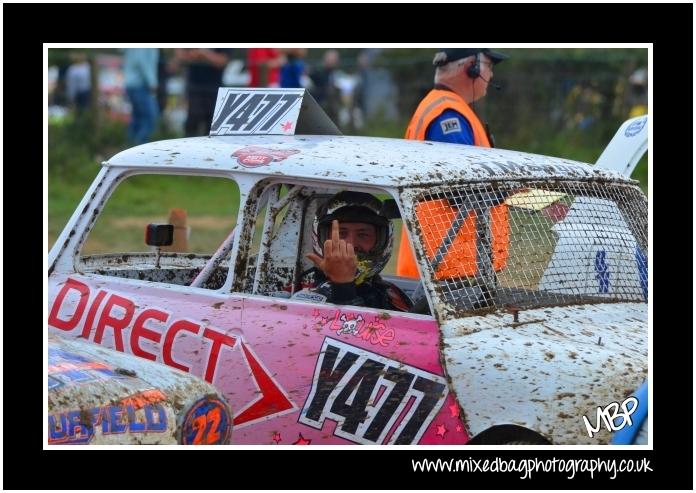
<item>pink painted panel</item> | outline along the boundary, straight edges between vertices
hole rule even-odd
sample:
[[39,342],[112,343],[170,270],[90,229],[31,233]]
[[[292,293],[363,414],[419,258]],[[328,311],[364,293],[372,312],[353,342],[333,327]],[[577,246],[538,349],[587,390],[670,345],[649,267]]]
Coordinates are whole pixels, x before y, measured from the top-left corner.
[[82,337],[91,342],[165,364],[200,377],[214,384],[230,402],[234,415],[232,444],[462,444],[469,440],[440,364],[438,327],[433,319],[415,318],[407,314],[242,295],[229,296],[148,283],[74,275],[66,279],[49,279],[49,329],[70,337]]
[[91,342],[165,364],[215,383],[238,343],[238,333],[241,327],[241,314],[242,302],[240,297],[199,294],[189,290],[174,290],[154,284],[115,279],[106,280],[72,274],[67,278],[49,280],[49,329],[68,337],[81,337]]
[[[435,321],[396,313],[324,304],[299,303],[275,298],[248,297],[244,299],[243,320],[245,343],[253,348],[255,356],[265,365],[275,384],[292,403],[293,409],[251,424],[234,422],[233,441],[237,443],[275,443],[286,444],[308,442],[316,444],[382,443],[461,444],[468,440],[456,403],[449,392],[439,359],[439,332]],[[236,415],[237,405],[231,402]]]

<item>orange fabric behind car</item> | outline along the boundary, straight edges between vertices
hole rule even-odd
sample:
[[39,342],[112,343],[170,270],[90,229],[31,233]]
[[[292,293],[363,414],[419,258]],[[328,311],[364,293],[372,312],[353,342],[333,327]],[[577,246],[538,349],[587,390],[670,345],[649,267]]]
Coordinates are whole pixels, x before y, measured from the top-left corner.
[[[447,200],[441,199],[419,202],[416,206],[416,213],[422,232],[426,254],[432,264],[438,263],[435,267],[435,278],[439,280],[456,277],[472,276],[476,274],[477,266],[477,249],[476,213],[471,209],[464,222],[438,262],[436,257],[445,239],[452,234],[451,230],[459,209],[451,206]],[[493,255],[493,267],[497,272],[505,266],[508,256],[509,229],[507,208],[504,203],[491,208]]]

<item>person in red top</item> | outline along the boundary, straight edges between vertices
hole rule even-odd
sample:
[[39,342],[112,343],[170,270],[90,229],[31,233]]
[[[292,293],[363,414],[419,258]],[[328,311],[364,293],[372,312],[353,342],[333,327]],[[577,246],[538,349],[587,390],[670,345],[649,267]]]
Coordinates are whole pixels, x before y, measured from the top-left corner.
[[285,57],[279,49],[273,48],[249,48],[247,54],[247,65],[251,78],[249,83],[249,87],[279,87],[280,72],[280,68],[285,62]]

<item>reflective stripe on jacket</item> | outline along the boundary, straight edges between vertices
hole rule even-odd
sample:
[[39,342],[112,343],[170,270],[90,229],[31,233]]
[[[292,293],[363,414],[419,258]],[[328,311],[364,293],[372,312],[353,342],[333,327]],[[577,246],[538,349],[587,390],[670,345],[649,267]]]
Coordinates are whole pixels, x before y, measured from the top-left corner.
[[407,128],[405,138],[413,140],[424,140],[428,126],[447,109],[451,109],[457,111],[467,119],[472,128],[474,136],[474,145],[484,147],[492,147],[488,138],[484,127],[477,116],[465,101],[460,96],[453,92],[439,89],[433,89],[421,102],[415,112]]

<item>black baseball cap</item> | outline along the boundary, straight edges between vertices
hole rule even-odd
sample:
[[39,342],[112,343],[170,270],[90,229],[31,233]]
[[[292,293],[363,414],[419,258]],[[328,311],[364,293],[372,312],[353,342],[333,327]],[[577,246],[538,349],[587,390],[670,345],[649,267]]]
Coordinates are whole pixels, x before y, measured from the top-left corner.
[[450,62],[481,53],[486,55],[491,58],[494,65],[508,58],[508,55],[498,52],[493,51],[487,48],[446,48],[444,49],[440,49],[436,54],[433,61],[433,65],[437,67],[445,65]]

